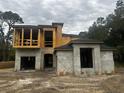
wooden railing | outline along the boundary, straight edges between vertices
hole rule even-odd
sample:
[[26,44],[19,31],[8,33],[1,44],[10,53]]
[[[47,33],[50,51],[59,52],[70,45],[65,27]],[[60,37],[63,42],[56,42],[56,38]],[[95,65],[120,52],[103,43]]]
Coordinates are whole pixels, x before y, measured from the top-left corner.
[[[23,44],[23,46],[38,46],[38,40],[36,40],[24,39]],[[20,42],[21,42],[21,41],[20,40]]]
[[53,41],[45,41],[45,47],[53,47]]
[[38,40],[34,40],[26,39],[23,40],[23,44],[21,38],[20,40],[16,40],[14,45],[17,46],[38,46]]

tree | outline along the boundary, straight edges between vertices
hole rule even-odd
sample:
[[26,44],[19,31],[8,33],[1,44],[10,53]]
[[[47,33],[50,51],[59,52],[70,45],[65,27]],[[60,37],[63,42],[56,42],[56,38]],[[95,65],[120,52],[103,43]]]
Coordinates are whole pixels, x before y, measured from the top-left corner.
[[123,0],[118,0],[116,4],[115,15],[119,17],[124,17],[124,4]]
[[113,15],[109,15],[107,18],[107,27],[112,29],[111,30],[111,31],[109,36],[107,40],[105,41],[107,41],[109,45],[116,46],[116,47],[122,45],[124,42],[124,2],[122,0],[118,0],[116,4],[115,14]]
[[[12,38],[12,26],[16,23],[23,23],[23,21],[21,17],[16,13],[14,13],[10,11],[5,11],[7,12],[0,12],[0,23],[1,21],[0,30],[1,28],[0,33],[0,37],[1,41],[0,39],[1,44],[0,42],[1,46],[1,51],[4,51],[1,53],[3,53],[2,57],[3,59],[1,60],[9,60],[9,51],[11,50]],[[8,32],[6,33],[4,33],[5,27],[4,29],[3,25],[5,22],[8,26]]]
[[100,18],[97,18],[96,22],[94,22],[92,26],[89,27],[88,36],[90,39],[97,39],[103,41],[105,40],[108,34],[108,29],[105,27],[106,21],[103,17],[98,17]]
[[116,4],[116,9],[115,9],[113,14],[109,14],[106,18],[101,17],[97,18],[97,20],[92,24],[93,25],[89,27],[88,36],[89,38],[94,39],[103,40],[107,45],[115,47],[117,49],[116,54],[118,57],[118,61],[122,61],[123,63],[124,59],[124,1],[122,0],[118,0]]

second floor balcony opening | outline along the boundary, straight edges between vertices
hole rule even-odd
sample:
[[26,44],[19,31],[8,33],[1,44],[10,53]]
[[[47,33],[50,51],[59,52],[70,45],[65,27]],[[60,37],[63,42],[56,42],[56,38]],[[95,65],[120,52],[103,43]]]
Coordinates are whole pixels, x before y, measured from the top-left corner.
[[14,33],[14,37],[13,41],[14,39],[13,43],[15,47],[38,47],[40,44],[40,31],[37,29],[27,29],[29,28],[23,29],[24,28],[20,29],[15,29]]
[[23,46],[30,46],[31,39],[29,38],[31,37],[30,34],[30,29],[26,29],[25,28],[24,33]]
[[45,47],[53,47],[53,31],[45,31],[45,36],[44,34],[45,38],[44,37],[45,41],[44,39]]
[[24,37],[23,44],[25,46],[37,46],[38,44],[38,30],[32,29],[34,30],[30,29],[25,29],[24,33]]

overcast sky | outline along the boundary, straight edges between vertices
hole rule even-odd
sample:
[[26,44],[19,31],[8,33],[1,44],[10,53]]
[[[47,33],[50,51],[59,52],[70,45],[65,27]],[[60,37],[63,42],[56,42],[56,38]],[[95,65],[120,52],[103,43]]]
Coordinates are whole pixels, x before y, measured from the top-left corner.
[[64,23],[64,27],[63,29],[65,33],[70,33],[77,34],[81,31],[87,31],[89,26],[100,16],[104,17],[110,13],[112,13],[115,8],[115,5],[117,0],[0,0],[0,11],[10,11],[18,13],[23,19],[25,24],[36,24],[34,25],[43,24],[50,24],[53,22],[62,22]]

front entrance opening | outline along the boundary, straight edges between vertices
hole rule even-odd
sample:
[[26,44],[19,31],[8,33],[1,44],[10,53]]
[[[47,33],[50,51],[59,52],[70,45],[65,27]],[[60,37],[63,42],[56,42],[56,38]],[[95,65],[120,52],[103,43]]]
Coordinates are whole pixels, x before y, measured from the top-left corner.
[[21,70],[31,70],[35,69],[35,57],[29,56],[31,57],[21,57]]
[[53,66],[53,55],[51,54],[45,54],[44,57],[44,67],[47,68],[52,68]]
[[93,64],[92,55],[92,49],[90,48],[80,48],[80,56],[81,68],[93,68]]

